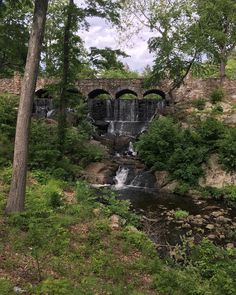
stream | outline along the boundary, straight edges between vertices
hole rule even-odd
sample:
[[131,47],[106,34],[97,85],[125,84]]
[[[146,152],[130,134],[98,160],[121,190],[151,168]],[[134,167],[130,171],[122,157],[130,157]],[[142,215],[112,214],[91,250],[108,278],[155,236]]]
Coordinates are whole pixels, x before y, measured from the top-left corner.
[[134,143],[139,134],[145,131],[157,112],[161,114],[165,106],[163,101],[147,100],[143,101],[133,100],[125,100],[119,99],[115,101],[109,100],[94,99],[89,101],[89,113],[95,126],[97,126],[99,135],[98,140],[103,144],[109,144],[111,160],[118,168],[111,179],[111,181],[103,186],[110,186],[117,194],[117,198],[131,201],[132,209],[139,214],[141,218],[140,228],[145,231],[148,235],[155,243],[160,253],[164,255],[177,245],[181,244],[185,238],[198,244],[203,238],[207,238],[218,245],[230,248],[236,246],[235,242],[236,238],[236,210],[226,206],[223,202],[207,199],[202,199],[194,197],[159,192],[156,185],[157,180],[151,171],[148,170],[139,158],[134,148]]

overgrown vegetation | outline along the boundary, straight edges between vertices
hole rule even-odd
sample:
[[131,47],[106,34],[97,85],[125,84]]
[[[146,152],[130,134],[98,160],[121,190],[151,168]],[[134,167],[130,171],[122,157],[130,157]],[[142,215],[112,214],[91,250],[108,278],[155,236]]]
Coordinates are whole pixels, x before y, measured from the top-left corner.
[[[31,128],[29,158],[29,167],[31,170],[35,170],[39,169],[44,170],[58,178],[65,179],[73,179],[80,174],[80,169],[92,161],[98,161],[102,159],[104,155],[104,151],[98,146],[89,144],[89,141],[94,131],[93,127],[88,121],[84,120],[82,113],[86,111],[85,109],[78,109],[78,114],[79,126],[68,126],[66,131],[65,150],[63,157],[61,156],[58,144],[58,140],[57,121],[33,120]],[[14,96],[6,94],[0,94],[0,101],[0,166],[9,165],[12,159],[13,149],[13,144],[15,129],[18,98]]]
[[155,170],[166,170],[170,172],[173,178],[185,183],[192,185],[197,185],[199,177],[203,176],[202,164],[206,162],[211,153],[218,153],[221,163],[229,170],[236,170],[236,165],[235,161],[236,157],[236,145],[236,128],[229,128],[219,121],[211,117],[207,117],[206,119],[197,121],[193,126],[186,128],[182,128],[178,122],[175,122],[173,118],[165,117],[161,117],[152,123],[147,133],[141,135],[137,147],[140,157],[144,160],[147,165]]
[[[15,214],[9,217],[0,216],[1,272],[5,274],[0,281],[0,294],[14,294],[13,287],[17,287],[29,294],[59,294],[63,295],[74,294],[162,294],[185,294],[234,295],[236,288],[236,266],[234,262],[236,253],[232,250],[224,250],[216,247],[206,239],[196,247],[186,238],[182,247],[178,248],[179,257],[185,258],[179,260],[175,258],[160,259],[154,245],[144,234],[133,227],[138,221],[137,216],[129,211],[129,203],[116,200],[112,193],[106,190],[99,195],[84,182],[78,182],[75,187],[59,180],[52,179],[44,172],[38,172],[30,175],[26,203],[26,212],[19,214]],[[6,193],[8,189],[7,178],[8,172],[1,173],[0,204],[5,203]],[[117,213],[121,218],[120,227],[116,230],[112,230],[109,217]],[[74,195],[73,201],[67,202],[70,194]]]

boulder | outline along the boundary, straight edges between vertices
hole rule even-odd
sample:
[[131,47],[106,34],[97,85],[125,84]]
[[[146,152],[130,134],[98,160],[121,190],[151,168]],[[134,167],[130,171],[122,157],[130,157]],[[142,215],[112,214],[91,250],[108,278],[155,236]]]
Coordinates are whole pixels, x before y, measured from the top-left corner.
[[236,112],[227,117],[224,121],[225,124],[235,126],[236,124]]
[[157,171],[155,173],[156,183],[157,187],[160,188],[161,188],[165,186],[169,183],[170,183],[170,177],[168,172],[166,171]]
[[236,172],[228,172],[223,169],[222,165],[219,164],[219,159],[217,154],[213,154],[208,161],[207,165],[203,166],[205,173],[205,177],[201,177],[199,180],[199,185],[203,187],[209,187],[222,188],[228,185],[236,185]]
[[85,179],[90,183],[95,184],[101,185],[108,184],[113,184],[113,178],[115,175],[118,168],[118,165],[112,162],[107,160],[108,161],[98,162],[93,162],[88,165],[85,169],[84,174]]

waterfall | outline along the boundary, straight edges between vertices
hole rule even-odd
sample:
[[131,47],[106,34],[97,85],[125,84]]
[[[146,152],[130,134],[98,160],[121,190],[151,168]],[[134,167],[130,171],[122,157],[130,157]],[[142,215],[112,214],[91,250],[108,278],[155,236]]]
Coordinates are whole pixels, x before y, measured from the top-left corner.
[[126,168],[120,166],[116,173],[115,180],[116,183],[115,186],[116,189],[120,189],[125,187],[125,185],[128,175],[129,170],[130,169]]
[[108,129],[108,134],[124,136],[130,136],[135,137],[148,127],[148,125],[158,111],[162,111],[165,105],[165,101],[159,101],[151,99],[145,99],[141,100],[135,99],[117,99],[113,100],[109,99],[105,100],[95,98],[97,99],[89,99],[88,104],[90,116],[98,126],[101,124],[101,121],[105,122],[109,124]]
[[136,156],[137,154],[134,149],[133,143],[131,142],[130,141],[128,149],[128,153],[133,156]]

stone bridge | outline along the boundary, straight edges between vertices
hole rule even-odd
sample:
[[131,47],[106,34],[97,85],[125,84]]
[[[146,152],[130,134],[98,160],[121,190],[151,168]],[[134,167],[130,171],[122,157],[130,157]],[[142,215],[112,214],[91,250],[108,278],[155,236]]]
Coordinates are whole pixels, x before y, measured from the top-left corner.
[[[139,99],[145,98],[146,95],[150,93],[155,93],[161,95],[164,99],[168,92],[168,83],[164,82],[151,89],[145,89],[143,86],[143,79],[80,79],[76,84],[77,91],[82,93],[85,96],[89,98],[93,98],[100,94],[109,94],[114,99],[119,97],[126,93],[132,93]],[[219,79],[212,78],[210,79],[193,79],[190,74],[181,87],[174,92],[175,102],[188,101],[194,100],[203,97],[209,97],[211,92],[220,85]],[[0,92],[7,92],[16,94],[20,94],[22,81],[22,77],[17,73],[15,73],[14,77],[7,79],[0,79]],[[225,99],[236,102],[236,80],[225,79],[223,87],[225,94]],[[55,83],[54,79],[39,78],[37,82],[36,92],[36,96],[40,97],[40,93],[44,93],[47,89],[48,85]]]
[[99,79],[82,79],[78,81],[76,85],[78,90],[85,96],[90,99],[97,97],[99,95],[104,94],[109,95],[112,99],[116,99],[120,98],[123,94],[131,94],[137,97],[137,99],[144,99],[147,95],[151,94],[155,94],[159,95],[164,99],[166,96],[165,92],[162,88],[158,86],[148,89],[143,86],[145,80],[141,79],[105,79],[101,78]]

